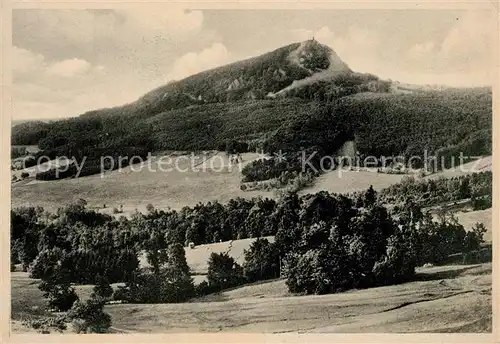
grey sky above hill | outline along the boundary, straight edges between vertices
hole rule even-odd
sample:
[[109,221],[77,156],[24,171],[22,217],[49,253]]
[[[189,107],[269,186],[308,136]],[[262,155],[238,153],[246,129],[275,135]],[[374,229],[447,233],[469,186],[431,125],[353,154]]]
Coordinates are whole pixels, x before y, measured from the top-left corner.
[[402,82],[422,84],[446,84],[454,86],[469,86],[492,85],[496,73],[494,56],[496,32],[495,14],[486,11],[412,10],[320,10],[298,11],[256,10],[252,11],[220,10],[186,11],[165,7],[161,10],[13,10],[13,119],[71,117],[93,109],[124,104],[133,101],[151,89],[174,79],[179,79],[198,72],[234,61],[261,54],[287,44],[312,38],[330,46],[354,71],[367,72]]

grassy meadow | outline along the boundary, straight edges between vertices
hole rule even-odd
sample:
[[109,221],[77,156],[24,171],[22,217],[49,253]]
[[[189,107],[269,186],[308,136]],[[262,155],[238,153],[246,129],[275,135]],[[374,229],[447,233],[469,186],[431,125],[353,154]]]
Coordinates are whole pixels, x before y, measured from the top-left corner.
[[[416,281],[398,285],[350,291],[338,294],[301,296],[292,295],[287,290],[284,280],[276,280],[244,286],[179,304],[132,304],[109,305],[104,308],[113,318],[113,332],[134,333],[216,332],[220,331],[280,333],[289,332],[366,332],[390,332],[394,333],[415,332],[492,332],[491,307],[492,264],[479,264],[474,265],[453,265],[418,269]],[[38,281],[29,279],[25,273],[12,273],[12,298],[13,332],[26,331],[21,322],[28,314],[44,312],[42,295],[37,287]],[[77,293],[84,298],[89,294],[91,286],[77,286]]]

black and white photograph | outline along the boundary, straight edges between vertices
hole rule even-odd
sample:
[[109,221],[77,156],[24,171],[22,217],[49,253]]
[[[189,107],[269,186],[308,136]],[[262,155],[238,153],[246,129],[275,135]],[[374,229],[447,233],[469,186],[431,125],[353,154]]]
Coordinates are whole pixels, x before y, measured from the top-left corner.
[[379,333],[494,334],[493,249],[498,213],[493,208],[493,145],[494,101],[498,79],[498,6],[427,7],[341,8],[317,7],[202,6],[161,3],[127,6],[93,6],[86,8],[14,6],[9,16],[9,39],[3,41],[4,69],[12,79],[3,90],[6,132],[6,164],[2,188],[6,188],[3,247],[10,329],[7,336],[26,334],[48,342],[55,336],[96,334],[123,335],[226,333],[277,335]]

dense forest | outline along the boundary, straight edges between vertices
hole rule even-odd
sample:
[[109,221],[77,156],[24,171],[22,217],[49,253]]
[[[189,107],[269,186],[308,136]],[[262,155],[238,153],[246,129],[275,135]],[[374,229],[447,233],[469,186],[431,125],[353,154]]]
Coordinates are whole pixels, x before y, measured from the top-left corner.
[[11,141],[13,145],[16,145],[16,142],[21,142],[20,145],[38,145],[41,139],[47,136],[50,127],[50,123],[45,122],[41,121],[28,121],[16,125],[12,128],[11,137]]
[[[491,154],[491,91],[471,91],[451,92],[442,91],[407,95],[366,93],[342,98],[332,102],[322,102],[291,99],[254,101],[203,105],[161,113],[148,118],[138,117],[128,118],[119,116],[107,117],[80,117],[52,123],[49,132],[38,142],[42,150],[58,150],[62,153],[69,153],[88,147],[112,147],[129,146],[142,147],[150,151],[166,149],[187,150],[200,150],[219,149],[229,140],[237,140],[252,143],[247,148],[254,149],[260,147],[269,153],[280,150],[293,151],[318,146],[328,154],[336,152],[346,140],[355,139],[357,148],[362,155],[385,156],[424,156],[424,152],[441,156],[459,156],[458,152],[473,156]],[[29,141],[15,141],[13,135],[13,143],[20,143]]]
[[[180,210],[159,211],[150,206],[147,214],[136,213],[130,219],[123,216],[117,219],[86,208],[86,202],[82,200],[59,209],[54,215],[39,208],[20,208],[11,210],[11,264],[21,263],[31,276],[48,282],[41,287],[57,301],[61,291],[53,282],[61,278],[69,289],[71,283],[125,282],[125,287],[120,288],[116,297],[135,302],[181,302],[192,296],[212,292],[251,281],[284,276],[291,292],[330,293],[353,288],[395,283],[410,279],[414,274],[414,268],[425,263],[439,263],[454,253],[476,251],[480,249],[485,228],[481,225],[467,231],[455,221],[444,218],[436,222],[422,212],[420,206],[410,199],[396,212],[388,212],[374,189],[370,188],[355,198],[323,192],[298,197],[296,193],[288,193],[278,200],[255,198],[250,200],[234,199],[225,204],[214,202],[203,203]],[[275,236],[275,242],[256,241],[245,254],[247,261],[241,268],[230,257],[214,255],[210,259],[208,281],[199,286],[194,286],[185,260],[183,247],[194,245],[246,238],[256,238],[270,235]],[[138,257],[141,252],[145,253],[150,268],[140,268]],[[68,289],[64,300],[73,300],[72,292]],[[159,288],[166,293],[154,293]]]
[[435,154],[439,156],[453,155],[459,157],[459,151],[472,156],[491,154],[491,127],[492,123],[491,92],[481,89],[475,90],[428,92],[409,94],[364,93],[341,98],[322,107],[307,117],[303,117],[283,124],[265,143],[266,151],[293,150],[315,146],[320,146],[328,153],[333,153],[347,140],[354,139],[358,150],[361,156],[389,157],[402,155],[407,158],[411,156],[424,157],[425,150],[429,156]]
[[144,148],[132,147],[119,147],[115,148],[97,149],[88,148],[78,151],[68,152],[70,155],[56,155],[57,150],[49,150],[49,155],[45,156],[40,152],[36,154],[34,159],[30,159],[29,163],[35,160],[41,155],[47,158],[51,157],[55,158],[58,156],[70,156],[73,160],[66,166],[55,167],[50,169],[37,172],[35,178],[38,180],[45,180],[45,181],[88,176],[126,167],[137,159],[134,163],[137,163],[139,158],[143,160],[147,159],[148,153]]
[[[241,142],[240,147],[248,150],[263,149],[267,152],[276,152],[280,150],[293,154],[303,149],[316,150],[321,154],[335,154],[346,140],[355,140],[360,156],[401,156],[406,158],[417,156],[423,159],[414,161],[413,167],[422,167],[424,157],[434,155],[438,157],[437,169],[448,167],[453,156],[457,165],[461,151],[466,156],[491,155],[491,92],[469,91],[442,91],[408,95],[386,94],[361,94],[350,97],[345,97],[329,103],[291,99],[256,101],[214,104],[186,108],[159,114],[149,118],[101,117],[80,117],[53,123],[48,133],[39,143],[41,150],[38,156],[83,156],[99,149],[119,149],[123,147],[136,147],[141,150],[152,151],[168,149],[193,151],[225,148],[230,141]],[[441,157],[445,157],[444,166],[440,163]]]

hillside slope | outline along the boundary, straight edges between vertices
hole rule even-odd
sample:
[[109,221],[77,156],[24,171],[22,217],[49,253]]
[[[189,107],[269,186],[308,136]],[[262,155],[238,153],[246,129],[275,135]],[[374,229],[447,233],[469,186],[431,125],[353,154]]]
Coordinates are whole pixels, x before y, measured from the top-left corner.
[[[270,333],[299,332],[385,333],[448,332],[491,333],[492,329],[492,264],[488,263],[477,265],[453,265],[417,269],[417,281],[402,284],[326,295],[295,296],[289,293],[283,279],[247,285],[179,304],[132,304],[108,305],[105,309],[112,317],[114,332],[131,333],[223,332],[259,332]],[[25,318],[43,314],[45,305],[42,292],[37,288],[40,280],[30,279],[25,272],[13,272],[12,277],[12,330],[19,333],[31,330],[21,323]],[[75,286],[81,299],[87,299],[92,290],[92,285]]]
[[283,150],[296,151],[304,148],[319,147],[325,154],[334,154],[347,140],[354,140],[361,156],[422,156],[426,153],[448,157],[463,152],[470,155],[491,155],[492,93],[490,88],[429,90],[405,93],[393,92],[387,83],[373,75],[354,72],[329,48],[313,40],[289,45],[260,56],[202,72],[179,81],[172,82],[148,93],[133,103],[110,109],[95,110],[78,117],[46,124],[21,125],[13,127],[12,144],[34,144],[36,140],[42,150],[58,156],[96,149],[120,149],[124,147],[135,147],[149,151],[170,150],[224,150],[227,141],[234,140],[246,143],[247,151],[262,149],[268,152]]
[[309,77],[316,73],[327,70],[331,72],[350,72],[349,68],[332,49],[313,40],[291,44],[262,55],[199,73],[179,81],[172,82],[148,93],[138,100],[137,106],[149,106],[149,112],[158,113],[170,109],[183,107],[187,105],[246,99],[263,99],[267,95],[278,91],[290,85],[295,81]]
[[215,332],[219,331],[280,333],[289,332],[427,332],[491,332],[492,327],[491,312],[491,263],[473,266],[445,266],[419,270],[418,281],[392,286],[353,291],[331,295],[293,296],[289,294],[283,281],[274,281],[247,286],[224,292],[219,295],[211,295],[189,303],[146,305],[128,304],[107,306],[105,310],[112,315],[114,329],[130,332],[158,333],[193,332]]
[[118,107],[88,111],[83,116],[94,118],[117,115],[124,116],[130,116],[139,115],[145,117],[174,109],[184,108],[188,106],[242,100],[265,99],[269,93],[275,93],[297,81],[306,78],[323,71],[327,71],[331,73],[352,73],[350,69],[331,48],[314,40],[290,44],[261,55],[198,73],[181,80],[172,81],[147,93],[134,102]]
[[490,89],[470,89],[422,92],[410,94],[400,94],[365,92],[343,97],[320,108],[309,116],[285,123],[268,141],[268,150],[295,149],[300,147],[321,146],[328,152],[336,151],[346,140],[355,140],[356,148],[362,156],[372,155],[376,157],[385,156],[402,155],[406,157],[414,155],[423,156],[425,150],[429,154],[454,154],[460,149],[464,154],[487,155],[491,154],[492,94]]
[[[40,144],[42,149],[53,148],[68,145],[77,146],[112,146],[121,145],[148,146],[148,148],[166,148],[167,144],[161,144],[159,139],[144,140],[137,138],[158,132],[174,132],[173,137],[177,136],[175,130],[192,130],[196,139],[207,133],[207,126],[215,131],[221,123],[227,122],[227,117],[220,121],[211,119],[215,116],[219,117],[229,111],[229,118],[236,113],[251,114],[259,109],[270,112],[269,117],[282,122],[283,117],[302,110],[288,109],[291,107],[301,107],[300,102],[277,103],[266,101],[269,95],[280,91],[295,82],[325,72],[333,74],[342,73],[349,75],[353,73],[349,68],[332,49],[313,40],[291,44],[259,56],[202,72],[178,81],[172,81],[165,85],[149,92],[132,103],[117,107],[89,111],[79,117],[58,121],[50,125],[37,122],[27,123],[13,127],[12,144]],[[250,129],[253,124],[258,123],[259,118],[251,118],[252,122],[241,123],[240,127],[254,134],[272,131],[274,126],[266,120],[261,121],[265,129],[258,131]],[[195,107],[191,120],[180,122],[178,118],[185,119],[184,111],[170,112],[174,110],[185,109],[189,114],[191,105]],[[191,145],[181,142],[182,149],[213,148],[203,144]],[[150,123],[147,119],[160,114],[161,118]],[[164,124],[161,129],[154,126],[164,121],[173,124]],[[224,139],[231,138],[236,135],[225,135]]]
[[[124,167],[122,171],[116,170],[105,173],[103,177],[97,175],[80,178],[55,181],[40,181],[29,179],[12,185],[12,207],[27,206],[41,206],[50,211],[56,211],[58,207],[81,198],[86,199],[89,207],[97,208],[102,212],[111,214],[114,207],[118,208],[123,205],[123,216],[132,213],[137,209],[146,213],[146,205],[150,203],[161,210],[169,207],[173,209],[181,209],[184,205],[193,206],[200,202],[216,201],[225,202],[238,197],[250,198],[258,196],[273,197],[273,192],[259,191],[245,192],[240,189],[241,174],[236,166],[230,168],[227,157],[223,154],[214,156],[213,161],[207,161],[205,166],[193,166],[187,158],[178,162],[179,170],[166,171],[169,167],[173,168],[174,161],[171,165],[162,164],[163,173],[155,161],[151,162],[151,169],[146,165],[141,168],[139,165]],[[258,154],[248,153],[243,155],[243,165],[256,158]],[[105,209],[101,208],[106,205]]]

